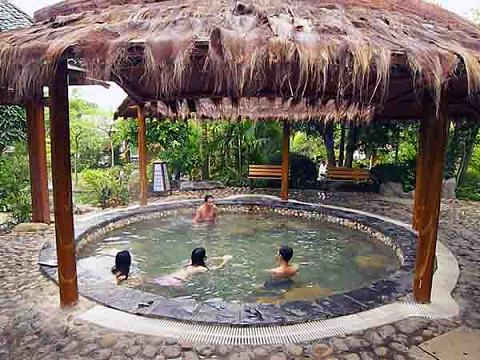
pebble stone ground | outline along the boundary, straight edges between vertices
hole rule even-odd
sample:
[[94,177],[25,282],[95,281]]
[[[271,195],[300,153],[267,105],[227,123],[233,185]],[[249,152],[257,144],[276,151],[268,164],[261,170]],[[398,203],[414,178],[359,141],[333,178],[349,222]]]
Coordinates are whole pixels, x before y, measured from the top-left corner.
[[[457,257],[461,268],[461,275],[454,296],[461,306],[461,315],[458,319],[429,321],[421,318],[413,318],[348,336],[320,340],[312,343],[254,347],[224,346],[179,342],[173,339],[142,336],[124,332],[115,332],[75,320],[76,315],[95,304],[83,298],[78,306],[69,310],[59,310],[58,288],[40,273],[36,264],[39,248],[44,241],[44,236],[53,236],[51,229],[44,234],[23,235],[7,234],[0,236],[0,359],[96,359],[100,360],[145,359],[161,360],[166,359],[186,360],[203,359],[250,360],[319,359],[367,360],[374,359],[390,359],[397,360],[414,359],[413,351],[418,344],[458,327],[473,331],[480,331],[480,277],[478,271],[480,264],[480,247],[478,241],[478,230],[480,223],[480,208],[477,203],[455,201],[444,204],[441,215],[440,237]],[[411,206],[397,203],[374,194],[337,193],[324,195],[316,191],[293,192],[292,198],[304,201],[319,202],[361,209],[409,222],[411,218]],[[218,197],[248,191],[244,189],[225,189],[212,192]],[[200,197],[202,193],[191,193],[175,194],[171,197]]]

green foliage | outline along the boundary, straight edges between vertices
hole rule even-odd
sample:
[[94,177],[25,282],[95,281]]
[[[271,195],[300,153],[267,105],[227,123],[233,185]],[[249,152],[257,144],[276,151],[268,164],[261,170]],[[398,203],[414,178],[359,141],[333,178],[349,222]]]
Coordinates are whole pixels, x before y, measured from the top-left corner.
[[294,134],[291,140],[290,148],[291,152],[303,155],[313,160],[320,159],[326,159],[327,155],[323,140],[319,134],[312,134],[310,135],[303,131],[299,131]]
[[467,171],[463,181],[460,185],[457,190],[457,197],[462,199],[480,201],[480,134],[477,138],[477,142],[473,152],[469,167]]
[[75,175],[77,181],[77,174],[86,169],[96,168],[103,165],[111,163],[103,159],[107,156],[109,145],[109,134],[110,126],[105,122],[110,120],[111,116],[94,104],[77,97],[74,94],[70,101],[70,127],[71,149],[73,157],[73,168]]
[[381,183],[392,182],[402,183],[403,189],[406,192],[412,191],[415,187],[416,171],[416,159],[405,161],[405,162],[394,164],[389,163],[387,164],[380,164],[373,167],[370,171],[373,176]]
[[26,116],[24,108],[17,106],[0,106],[0,156],[7,146],[13,146],[16,142],[26,140]]
[[132,171],[130,166],[123,167],[116,167],[108,169],[90,169],[82,172],[82,180],[84,188],[87,192],[87,195],[84,195],[84,201],[100,206],[103,208],[128,204],[128,182]]
[[7,212],[11,212],[15,222],[20,222],[27,221],[31,216],[31,208],[28,160],[25,144],[17,143],[13,154],[9,154],[0,156],[0,211]]

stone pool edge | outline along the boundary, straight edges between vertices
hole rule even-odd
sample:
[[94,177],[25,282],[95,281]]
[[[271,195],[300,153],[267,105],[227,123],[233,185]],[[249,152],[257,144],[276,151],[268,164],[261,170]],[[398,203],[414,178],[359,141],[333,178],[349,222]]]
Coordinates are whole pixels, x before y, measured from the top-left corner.
[[[262,195],[238,195],[218,200],[219,205],[230,205],[265,206],[298,211],[312,211],[364,224],[393,238],[400,233],[404,238],[400,245],[403,256],[403,264],[400,269],[388,277],[363,288],[340,294],[335,294],[325,299],[288,302],[279,305],[267,304],[238,304],[233,302],[217,301],[200,303],[193,300],[166,299],[160,296],[113,284],[90,276],[86,273],[79,273],[79,286],[81,295],[105,306],[147,317],[164,318],[208,324],[227,325],[279,325],[292,324],[315,320],[323,320],[357,313],[378,307],[397,300],[411,291],[415,236],[414,232],[391,222],[365,213],[360,214],[350,209],[294,201],[284,202],[275,197]],[[108,225],[133,216],[139,221],[138,217],[158,212],[179,209],[199,204],[202,200],[184,200],[150,205],[146,207],[136,206],[88,216],[76,222],[76,243],[101,229],[106,230]],[[54,246],[46,243],[41,252],[39,262],[44,273],[55,281],[57,276]]]

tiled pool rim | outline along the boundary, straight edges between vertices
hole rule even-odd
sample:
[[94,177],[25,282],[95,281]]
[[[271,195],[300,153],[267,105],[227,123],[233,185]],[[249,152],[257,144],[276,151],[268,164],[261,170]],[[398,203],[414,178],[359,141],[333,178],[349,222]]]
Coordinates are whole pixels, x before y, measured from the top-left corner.
[[[416,234],[402,226],[385,220],[378,217],[328,206],[290,201],[286,202],[274,197],[257,195],[244,195],[217,200],[218,206],[261,207],[275,208],[278,212],[293,212],[293,216],[318,214],[325,220],[372,233],[381,240],[392,246],[402,261],[401,267],[391,275],[366,287],[316,300],[294,301],[277,304],[240,303],[214,300],[201,303],[190,299],[170,299],[122,286],[117,286],[112,283],[93,276],[86,271],[79,270],[78,276],[80,293],[85,297],[111,308],[143,316],[218,325],[282,325],[299,323],[314,320],[323,320],[358,313],[390,303],[400,299],[411,292],[414,262]],[[81,246],[84,242],[128,223],[135,222],[158,216],[162,213],[169,212],[198,205],[202,200],[187,200],[151,205],[144,207],[136,207],[95,214],[76,222],[76,236],[77,246]],[[43,271],[53,280],[57,281],[56,255],[54,247],[49,243],[42,248],[39,262]]]

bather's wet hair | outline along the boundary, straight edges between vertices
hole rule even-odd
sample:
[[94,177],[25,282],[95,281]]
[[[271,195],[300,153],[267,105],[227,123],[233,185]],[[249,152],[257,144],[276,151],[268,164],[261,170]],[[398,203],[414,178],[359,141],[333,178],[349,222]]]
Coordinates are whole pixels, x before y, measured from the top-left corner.
[[212,200],[214,199],[213,195],[209,194],[204,197],[204,202],[207,203],[209,199],[213,199]]
[[284,260],[288,263],[291,259],[293,256],[293,250],[291,247],[287,246],[282,246],[279,250],[279,254],[282,258]]
[[131,256],[129,252],[130,251],[125,250],[117,253],[115,259],[115,265],[112,269],[112,274],[116,274],[117,278],[122,275],[125,276],[125,280],[128,279],[131,263]]
[[202,247],[198,247],[193,250],[191,254],[191,265],[194,266],[200,266],[207,267],[205,263],[206,255],[206,250]]

